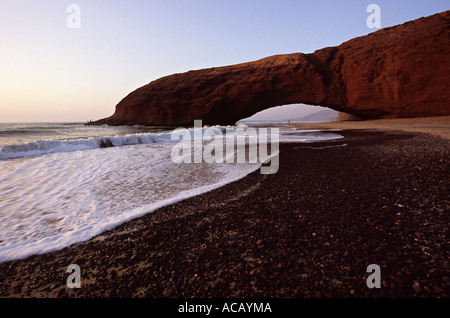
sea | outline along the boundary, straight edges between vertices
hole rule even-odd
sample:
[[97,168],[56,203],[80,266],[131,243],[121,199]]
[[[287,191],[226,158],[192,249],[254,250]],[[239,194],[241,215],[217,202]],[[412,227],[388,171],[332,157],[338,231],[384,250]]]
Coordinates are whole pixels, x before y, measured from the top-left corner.
[[[171,151],[177,141],[171,139],[173,127],[123,126],[87,126],[83,123],[0,123],[0,263],[54,251],[88,240],[123,223],[179,201],[207,192],[238,180],[259,169],[262,163],[213,163],[179,164],[172,160]],[[280,142],[309,143],[319,141],[339,140],[343,138],[337,130],[300,129],[277,122],[241,122],[235,125],[245,129],[249,127],[278,127],[280,134]],[[233,126],[214,126],[224,130]]]

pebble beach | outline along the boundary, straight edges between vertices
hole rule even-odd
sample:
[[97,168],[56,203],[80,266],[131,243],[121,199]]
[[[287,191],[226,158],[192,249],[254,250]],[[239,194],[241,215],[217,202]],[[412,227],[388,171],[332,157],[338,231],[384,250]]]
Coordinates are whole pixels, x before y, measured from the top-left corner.
[[[234,298],[238,297],[297,298],[448,297],[450,293],[448,210],[449,140],[441,136],[418,132],[383,129],[342,130],[345,146],[336,147],[334,142],[280,145],[280,169],[275,175],[262,175],[257,171],[240,180],[204,194],[165,207],[83,242],[55,252],[0,264],[0,297],[53,297],[200,298]],[[68,264],[77,264],[81,269],[81,289],[69,289],[66,284]],[[381,267],[381,288],[369,289],[366,283],[369,274],[367,268],[372,263]]]

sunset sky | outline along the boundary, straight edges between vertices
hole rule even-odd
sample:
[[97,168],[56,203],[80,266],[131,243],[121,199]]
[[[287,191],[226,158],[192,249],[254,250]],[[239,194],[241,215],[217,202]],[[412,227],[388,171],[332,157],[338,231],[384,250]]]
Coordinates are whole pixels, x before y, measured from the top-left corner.
[[[300,52],[309,53],[324,47],[338,45],[352,38],[365,35],[377,30],[368,28],[366,21],[369,15],[366,11],[368,5],[374,3],[381,7],[381,27],[388,27],[450,9],[450,2],[446,0],[406,1],[380,1],[344,0],[340,1],[264,0],[149,0],[145,1],[83,0],[0,0],[0,122],[55,121],[85,121],[110,116],[114,111],[115,105],[130,92],[143,85],[162,76],[191,70],[251,61],[276,54]],[[67,22],[69,15],[66,8],[73,3],[80,7],[80,28],[69,28]],[[300,117],[293,112],[292,117]]]

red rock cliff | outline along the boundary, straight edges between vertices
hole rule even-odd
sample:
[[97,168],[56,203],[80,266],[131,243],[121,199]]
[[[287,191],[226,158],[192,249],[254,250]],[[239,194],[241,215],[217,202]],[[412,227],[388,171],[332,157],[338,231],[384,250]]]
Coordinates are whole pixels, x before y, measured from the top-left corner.
[[92,124],[127,125],[192,125],[195,119],[202,119],[204,124],[233,124],[238,120],[270,107],[296,103],[326,106],[336,110],[352,114],[364,119],[450,115],[449,93],[450,83],[450,11],[376,31],[366,36],[353,39],[337,47],[325,48],[310,54],[295,53],[268,57],[257,61],[229,66],[192,71],[160,78],[132,92],[117,105],[115,113],[110,117],[97,121]]

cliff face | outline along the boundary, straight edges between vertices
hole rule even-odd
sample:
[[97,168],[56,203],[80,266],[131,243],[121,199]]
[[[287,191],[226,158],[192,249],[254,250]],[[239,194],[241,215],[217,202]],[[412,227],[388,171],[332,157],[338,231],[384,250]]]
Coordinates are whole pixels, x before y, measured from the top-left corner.
[[450,10],[436,15],[377,31],[366,36],[353,39],[337,47],[325,48],[310,54],[295,53],[268,57],[257,61],[229,66],[192,71],[160,78],[132,92],[117,105],[115,113],[110,117],[97,121],[92,124],[127,125],[192,125],[195,119],[202,119],[204,124],[233,124],[238,120],[270,107],[298,103],[324,106],[358,116],[363,119],[450,115]]

